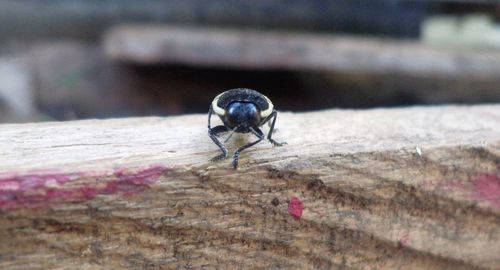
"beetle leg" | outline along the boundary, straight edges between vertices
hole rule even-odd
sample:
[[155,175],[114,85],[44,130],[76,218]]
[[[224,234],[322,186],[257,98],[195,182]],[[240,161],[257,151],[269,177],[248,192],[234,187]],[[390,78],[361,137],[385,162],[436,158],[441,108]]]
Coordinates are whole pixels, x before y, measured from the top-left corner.
[[[267,138],[273,145],[278,146],[282,146],[288,143],[284,142],[278,142],[273,139],[272,140],[272,135],[274,132],[276,119],[277,117],[277,112],[275,109],[264,121],[263,123],[267,122],[270,123],[270,129],[268,133]],[[272,119],[272,121],[268,121]]]
[[214,127],[210,129],[211,133],[217,137],[220,137],[221,134],[225,133],[230,131],[231,130],[226,127],[222,125],[219,125]]
[[[220,127],[224,127],[225,128],[224,126],[218,126],[216,127],[215,127],[209,131],[209,135],[212,140],[219,148],[222,152],[222,153],[210,159],[210,161],[218,161],[224,159],[228,157],[228,152],[225,146],[218,140],[217,135],[219,134],[218,130],[214,130]],[[225,132],[228,130],[227,129],[223,131]]]
[[210,107],[208,115],[208,134],[209,136],[212,140],[219,148],[222,152],[223,153],[210,159],[212,161],[216,161],[221,160],[227,158],[228,154],[228,152],[225,146],[218,140],[217,136],[221,133],[229,131],[225,126],[220,125],[213,128],[211,128],[211,123],[210,123],[212,112],[213,110],[211,106]]
[[235,169],[237,169],[239,156],[241,152],[242,151],[258,143],[262,140],[264,139],[264,135],[262,131],[258,128],[250,128],[251,133],[252,133],[259,138],[255,141],[247,144],[237,149],[238,150],[234,153],[233,160],[232,164]]
[[212,105],[210,105],[208,115],[208,128],[209,132],[211,128],[211,118],[213,111]]

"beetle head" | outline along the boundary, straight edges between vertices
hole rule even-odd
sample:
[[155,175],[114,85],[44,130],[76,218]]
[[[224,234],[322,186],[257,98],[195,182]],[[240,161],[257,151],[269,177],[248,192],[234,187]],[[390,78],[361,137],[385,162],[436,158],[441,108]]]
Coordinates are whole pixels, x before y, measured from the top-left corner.
[[231,128],[236,128],[236,132],[248,132],[250,127],[257,127],[261,121],[260,112],[259,108],[253,103],[249,102],[241,102],[237,101],[229,104],[226,109],[225,118],[225,123]]

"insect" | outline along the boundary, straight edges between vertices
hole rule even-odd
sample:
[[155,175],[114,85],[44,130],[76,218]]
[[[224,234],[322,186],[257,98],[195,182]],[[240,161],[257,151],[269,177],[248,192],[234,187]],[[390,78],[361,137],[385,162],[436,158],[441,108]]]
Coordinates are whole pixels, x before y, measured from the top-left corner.
[[[272,137],[277,116],[277,112],[274,108],[272,102],[264,95],[254,90],[243,88],[239,88],[226,91],[216,96],[210,106],[208,117],[208,134],[213,141],[220,149],[223,152],[210,160],[217,161],[228,158],[228,150],[218,139],[219,134],[231,131],[229,136],[225,142],[235,133],[253,133],[258,139],[240,147],[234,153],[232,164],[235,169],[237,168],[239,156],[242,151],[258,143],[264,139],[264,133],[259,128],[266,123],[270,123],[270,129],[267,135],[267,139],[275,146],[281,146],[287,143],[275,141]],[[217,114],[224,124],[211,128],[211,117],[213,113]]]

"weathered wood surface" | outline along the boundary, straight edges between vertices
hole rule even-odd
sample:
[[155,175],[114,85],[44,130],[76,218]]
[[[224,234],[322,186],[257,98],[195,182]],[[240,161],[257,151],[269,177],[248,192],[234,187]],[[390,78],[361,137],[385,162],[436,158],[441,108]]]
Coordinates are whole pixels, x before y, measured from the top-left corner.
[[[167,118],[141,118],[0,126],[0,269],[119,269],[228,268],[379,269],[500,269],[500,105],[468,107],[447,106],[358,111],[336,110],[300,114],[282,113],[278,116],[276,139],[285,140],[290,144],[278,148],[264,142],[242,154],[239,170],[230,169],[230,162],[208,163],[207,159],[219,153],[206,134],[206,116],[196,115]],[[231,150],[244,139],[236,138],[229,143]]]
[[162,25],[152,26],[131,25],[113,28],[106,37],[105,44],[108,55],[114,59],[144,64],[177,63],[199,66],[214,66],[261,69],[314,70],[333,70],[351,72],[371,72],[380,73],[411,74],[415,76],[445,77],[449,76],[473,79],[484,78],[496,78],[500,73],[500,53],[496,51],[478,51],[463,49],[437,48],[413,41],[400,41],[376,38],[367,38],[332,35],[304,34],[285,32],[184,27]]

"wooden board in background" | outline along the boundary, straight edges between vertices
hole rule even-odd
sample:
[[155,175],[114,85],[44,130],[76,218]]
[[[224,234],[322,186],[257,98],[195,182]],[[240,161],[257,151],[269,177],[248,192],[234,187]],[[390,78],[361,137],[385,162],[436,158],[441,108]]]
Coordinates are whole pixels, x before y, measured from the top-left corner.
[[304,34],[289,32],[246,30],[236,30],[216,28],[184,27],[164,25],[149,26],[145,25],[125,25],[113,29],[106,35],[105,46],[107,54],[112,59],[140,64],[154,64],[171,63],[198,66],[221,67],[248,69],[269,69],[339,71],[357,73],[404,74],[418,76],[445,78],[491,79],[498,78],[500,71],[500,51],[479,51],[454,48],[437,48],[414,41],[401,41],[388,39],[322,34]]

